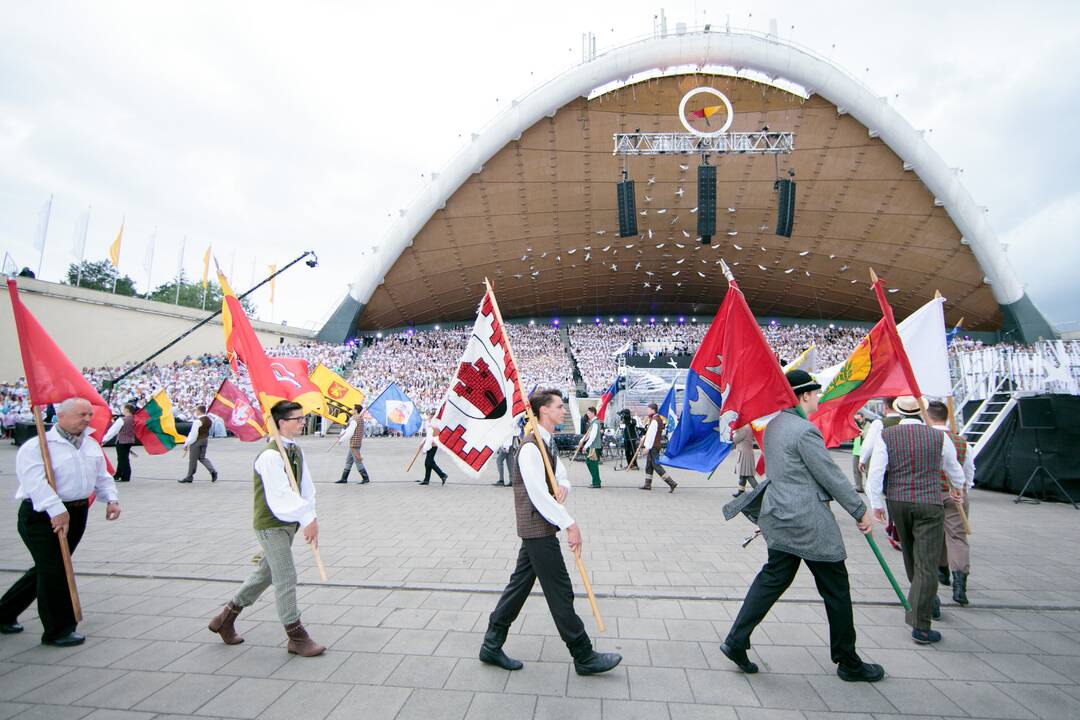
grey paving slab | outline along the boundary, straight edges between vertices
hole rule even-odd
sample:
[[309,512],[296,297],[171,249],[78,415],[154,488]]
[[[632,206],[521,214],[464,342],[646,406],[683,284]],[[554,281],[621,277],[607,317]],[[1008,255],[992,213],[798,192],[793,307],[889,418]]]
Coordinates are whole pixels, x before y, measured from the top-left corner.
[[148,671],[129,671],[94,692],[79,699],[79,705],[120,709],[129,709],[175,680],[179,676],[176,674]]
[[515,695],[478,692],[474,695],[464,720],[504,720],[508,718],[532,718],[537,700],[534,696],[526,695]]
[[19,700],[32,703],[46,703],[62,705],[71,704],[123,675],[125,671],[103,668],[70,668],[44,685],[20,696]]
[[540,696],[536,701],[534,720],[602,720],[602,710],[601,699],[564,698],[545,696]]
[[91,712],[85,716],[85,720],[152,720],[157,716],[153,713],[139,712],[135,711],[100,708]]
[[670,720],[670,714],[666,703],[605,699],[602,703],[602,720]]
[[255,718],[291,687],[292,683],[287,681],[259,678],[245,678],[239,679],[214,697],[197,711],[200,714],[215,716],[246,718]]
[[435,717],[444,718],[448,720],[459,720],[464,717],[472,701],[472,693],[463,691],[427,689],[420,688],[413,691],[397,716],[396,720],[430,720]]
[[413,691],[409,688],[387,687],[368,685],[355,685],[344,697],[327,717],[327,720],[354,720],[360,718],[375,720],[393,720]]
[[133,709],[137,710],[181,714],[192,713],[236,681],[235,677],[194,674],[186,674],[137,704]]
[[303,681],[295,683],[275,699],[273,703],[258,715],[259,720],[321,720],[336,708],[342,700],[352,689],[352,685],[321,682],[308,682]]

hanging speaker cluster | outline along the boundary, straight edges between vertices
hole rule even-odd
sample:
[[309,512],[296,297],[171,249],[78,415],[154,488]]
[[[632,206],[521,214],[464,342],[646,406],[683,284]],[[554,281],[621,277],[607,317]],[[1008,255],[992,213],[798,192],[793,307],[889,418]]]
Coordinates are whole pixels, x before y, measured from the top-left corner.
[[716,166],[706,164],[698,165],[698,194],[697,231],[703,244],[711,244],[711,238],[716,232],[717,173]]
[[796,189],[796,182],[791,179],[784,178],[776,181],[774,186],[778,191],[778,210],[775,234],[779,236],[791,238],[795,211]]
[[619,236],[624,238],[638,235],[636,205],[634,181],[630,180],[623,180],[617,184],[617,200],[619,231]]

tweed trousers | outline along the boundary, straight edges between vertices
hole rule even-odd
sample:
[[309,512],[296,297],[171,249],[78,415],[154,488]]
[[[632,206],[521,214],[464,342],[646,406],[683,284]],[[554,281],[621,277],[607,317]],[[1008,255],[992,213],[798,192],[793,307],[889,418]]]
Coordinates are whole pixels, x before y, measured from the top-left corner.
[[930,630],[934,602],[938,588],[937,565],[944,541],[944,516],[942,504],[912,503],[887,499],[888,517],[893,521],[899,535],[905,568],[910,584],[908,598],[911,609],[905,616],[907,624],[918,630]]
[[257,567],[242,585],[234,598],[234,602],[241,607],[248,607],[254,603],[270,584],[274,585],[276,605],[280,621],[286,626],[301,619],[296,596],[297,575],[291,547],[297,528],[296,524],[288,526],[254,531],[263,551],[262,557]]

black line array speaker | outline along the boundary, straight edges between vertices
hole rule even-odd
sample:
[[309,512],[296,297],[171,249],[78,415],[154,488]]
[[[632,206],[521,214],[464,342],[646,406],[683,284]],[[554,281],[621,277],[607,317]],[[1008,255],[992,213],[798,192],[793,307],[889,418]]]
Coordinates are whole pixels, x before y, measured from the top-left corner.
[[796,190],[796,181],[784,178],[776,181],[775,185],[779,193],[777,221],[775,235],[791,238],[795,212]]
[[716,166],[703,164],[698,166],[698,221],[697,230],[703,244],[711,244],[711,238],[716,231],[717,176]]
[[623,180],[617,184],[617,199],[619,230],[619,237],[629,237],[638,235],[635,191],[634,180]]

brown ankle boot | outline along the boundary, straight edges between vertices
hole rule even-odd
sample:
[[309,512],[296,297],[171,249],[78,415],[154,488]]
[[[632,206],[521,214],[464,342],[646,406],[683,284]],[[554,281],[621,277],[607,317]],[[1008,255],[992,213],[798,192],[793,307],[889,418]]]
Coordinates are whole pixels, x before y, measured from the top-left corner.
[[296,654],[302,657],[312,657],[320,655],[325,652],[326,648],[312,640],[304,628],[300,620],[288,625],[284,626],[289,639],[287,649],[290,654]]
[[242,609],[232,601],[229,601],[220,613],[211,620],[208,626],[209,630],[218,634],[225,643],[229,645],[239,644],[244,642],[244,638],[238,635],[234,626],[235,621]]
[[646,476],[645,480],[644,485],[638,489],[645,490],[651,490],[652,478],[651,476]]
[[663,479],[667,484],[670,488],[669,492],[673,493],[677,487],[677,483],[668,476],[664,476]]

